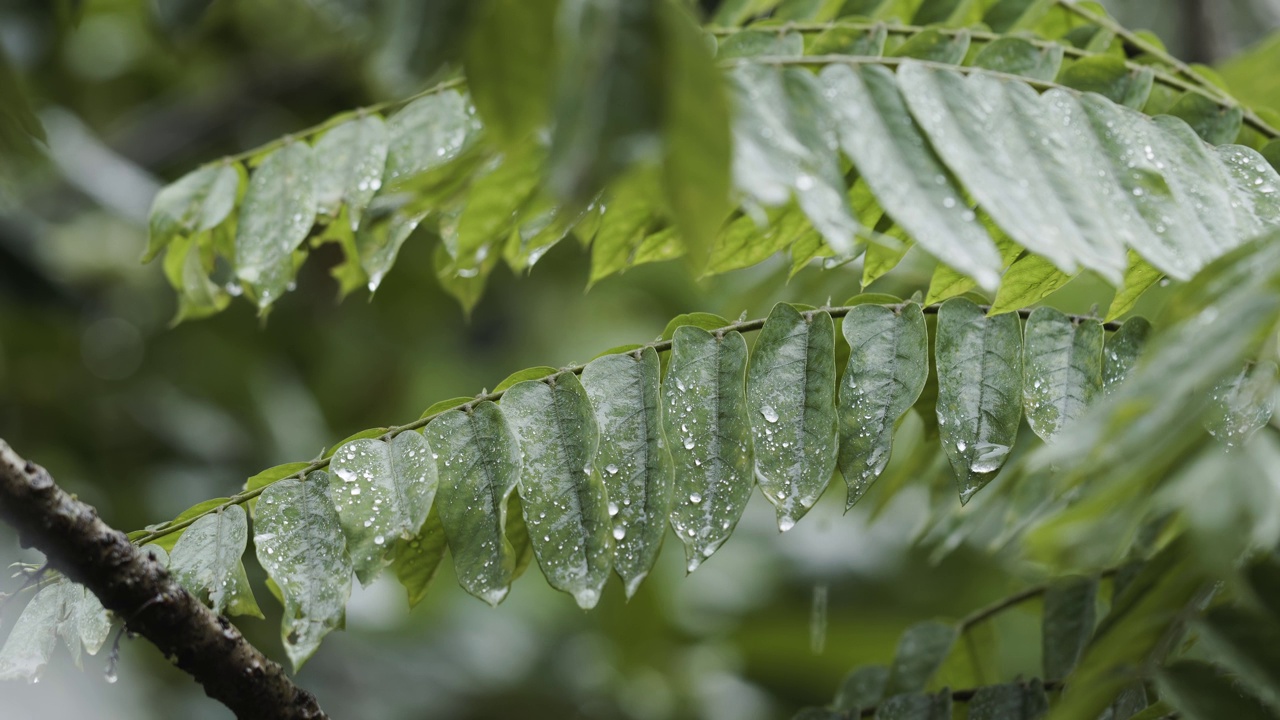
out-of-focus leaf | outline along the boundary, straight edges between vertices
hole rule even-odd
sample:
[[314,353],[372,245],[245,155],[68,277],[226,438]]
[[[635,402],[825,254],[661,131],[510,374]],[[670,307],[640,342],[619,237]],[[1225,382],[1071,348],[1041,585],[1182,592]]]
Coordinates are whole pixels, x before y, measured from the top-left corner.
[[1152,330],[1150,323],[1145,318],[1135,317],[1126,322],[1105,340],[1103,356],[1103,384],[1105,392],[1111,392],[1117,384],[1127,378],[1140,357]]
[[1185,717],[1191,720],[1273,720],[1277,716],[1268,710],[1257,698],[1242,690],[1236,681],[1220,668],[1205,662],[1196,660],[1181,660],[1160,670],[1156,680],[1162,696]]
[[301,142],[292,142],[269,154],[253,173],[240,210],[235,246],[235,262],[237,277],[254,292],[260,310],[265,310],[287,290],[293,281],[295,267],[294,252],[300,247],[310,231],[316,214],[315,172],[312,148]]
[[560,0],[482,0],[473,11],[472,27],[463,55],[465,73],[473,100],[488,129],[501,141],[510,146],[527,139],[531,132],[541,127],[548,120],[556,52],[554,26]]
[[1096,608],[1098,589],[1098,577],[1070,577],[1057,580],[1051,583],[1045,595],[1042,628],[1043,665],[1045,678],[1066,678],[1078,661],[1093,632],[1096,621]]
[[885,690],[885,696],[891,696],[906,693],[919,693],[924,689],[950,653],[958,637],[958,629],[953,625],[929,621],[909,627],[900,638]]

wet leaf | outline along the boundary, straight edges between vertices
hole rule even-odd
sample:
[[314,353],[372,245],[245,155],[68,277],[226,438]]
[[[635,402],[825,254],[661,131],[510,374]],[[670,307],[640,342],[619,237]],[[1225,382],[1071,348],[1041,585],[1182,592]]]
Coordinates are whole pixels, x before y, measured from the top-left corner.
[[1213,401],[1205,425],[1206,429],[1229,448],[1246,444],[1251,436],[1270,422],[1274,410],[1277,387],[1277,365],[1273,362],[1265,361],[1258,363],[1252,363],[1242,371],[1218,384],[1211,392]]
[[[1056,309],[1043,307],[1035,309],[1027,321],[1024,348],[1022,393],[1024,410],[1029,425],[1038,436],[1050,442],[1058,432],[1081,415],[1103,388],[1103,355],[1104,329],[1098,320],[1086,319],[1076,322]],[[1049,674],[1053,679],[1062,676]]]
[[500,405],[519,442],[523,463],[519,488],[523,511],[534,553],[550,586],[573,595],[580,608],[589,609],[596,605],[611,568],[613,529],[604,482],[593,464],[600,436],[591,404],[577,376],[569,373],[545,381],[535,380],[520,382],[508,389]]
[[260,309],[264,310],[284,293],[293,281],[295,267],[293,255],[307,237],[313,224],[317,209],[313,152],[304,142],[292,142],[269,154],[252,174],[240,211],[235,242],[235,263],[237,277],[254,291]]
[[874,717],[878,720],[951,720],[953,711],[951,693],[945,692],[937,695],[927,695],[918,693],[893,695],[882,702],[876,709]]
[[1028,683],[1012,683],[979,688],[968,704],[968,720],[1037,720],[1045,716],[1049,710],[1049,703],[1043,684],[1038,680]]
[[836,466],[837,424],[835,401],[834,323],[826,311],[802,314],[792,306],[781,302],[774,307],[757,337],[747,374],[747,393],[751,427],[755,450],[755,475],[766,498],[775,506],[779,530],[785,532],[810,510],[827,487]]
[[628,598],[632,596],[655,562],[665,533],[673,502],[674,470],[662,419],[658,354],[651,348],[646,348],[636,353],[606,355],[593,361],[583,370],[581,381],[593,406],[600,431],[600,440],[595,462],[607,489],[610,513],[613,517],[615,545],[614,568],[623,581]]
[[688,571],[694,570],[728,538],[746,506],[753,487],[752,439],[745,392],[747,349],[745,339],[736,331],[715,334],[690,325],[676,328],[669,369],[663,383],[664,418],[675,469],[675,499],[671,519],[673,530],[685,545]]
[[1014,37],[1001,37],[983,46],[971,62],[973,66],[1025,77],[1032,80],[1053,81],[1062,65],[1064,53],[1062,46],[1056,43],[1038,44],[1022,38]]
[[443,559],[447,545],[443,526],[437,509],[433,507],[421,529],[413,538],[407,539],[401,538],[393,549],[391,567],[397,578],[408,593],[408,601],[410,609],[421,602]]
[[238,505],[232,505],[222,510],[202,517],[187,528],[170,553],[169,569],[175,579],[219,614],[263,616],[253,596],[241,559],[247,544],[248,532],[246,512]]
[[314,471],[303,480],[289,478],[269,485],[260,496],[254,523],[255,530],[254,543],[259,562],[280,591],[284,606],[281,633],[285,648],[296,671],[313,655],[325,635],[344,624],[346,604],[351,590],[353,569],[337,512],[331,500],[329,474],[323,471]]
[[934,621],[928,621],[911,626],[905,631],[900,639],[885,690],[885,696],[891,696],[906,693],[918,693],[922,691],[947,658],[958,636],[958,630],[955,626]]
[[235,206],[243,170],[239,165],[226,163],[205,166],[190,173],[160,190],[153,201],[150,212],[148,247],[143,257],[144,262],[149,261],[176,238],[210,230],[222,223]]
[[42,587],[29,602],[11,630],[0,654],[0,680],[23,680],[32,681],[38,679],[54,652],[57,639],[57,628],[65,613],[65,595],[63,583],[55,582]]
[[839,465],[848,487],[847,509],[856,503],[887,466],[891,455],[893,432],[897,423],[919,398],[929,375],[927,329],[922,309],[917,303],[907,303],[899,310],[878,305],[865,304],[854,307],[842,321],[842,332],[852,351],[839,387],[840,438]]
[[424,433],[437,456],[439,491],[436,501],[459,582],[469,593],[493,605],[502,601],[509,590],[516,563],[515,551],[506,537],[507,501],[520,478],[521,459],[519,445],[499,407],[492,402],[483,401],[470,408],[446,411],[427,425]]
[[888,667],[879,665],[856,668],[845,677],[833,703],[834,710],[853,711],[874,706],[883,698],[890,671]]
[[1058,579],[1051,583],[1045,595],[1042,629],[1043,665],[1045,678],[1066,678],[1075,667],[1093,633],[1096,621],[1096,607],[1099,583],[1097,577],[1069,577]]
[[1139,359],[1152,329],[1150,324],[1145,318],[1135,317],[1126,322],[1115,332],[1106,339],[1104,347],[1103,368],[1103,380],[1104,390],[1111,392],[1113,388],[1127,377]]
[[346,206],[350,230],[354,232],[359,226],[363,212],[380,188],[388,151],[389,139],[385,122],[375,114],[349,120],[327,132],[314,144],[315,192],[318,213],[337,219],[342,205]]
[[956,298],[943,303],[938,315],[935,353],[939,387],[937,414],[940,437],[957,478],[961,500],[966,501],[992,478],[1003,464],[1015,440],[1022,410],[1022,331],[1018,317],[1012,314],[987,317],[979,306],[966,299]]

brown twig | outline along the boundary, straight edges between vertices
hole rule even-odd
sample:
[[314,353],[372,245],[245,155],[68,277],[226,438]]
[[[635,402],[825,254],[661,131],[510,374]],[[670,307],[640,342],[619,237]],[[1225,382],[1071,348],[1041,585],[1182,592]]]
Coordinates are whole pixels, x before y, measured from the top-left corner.
[[310,693],[297,687],[279,666],[253,647],[226,618],[215,614],[181,586],[159,564],[99,518],[95,509],[61,490],[45,469],[22,458],[0,439],[0,518],[15,528],[23,545],[43,551],[52,567],[92,591],[106,608],[122,619],[128,628],[148,639],[205,688],[207,694],[230,708],[241,720],[319,720],[327,717]]

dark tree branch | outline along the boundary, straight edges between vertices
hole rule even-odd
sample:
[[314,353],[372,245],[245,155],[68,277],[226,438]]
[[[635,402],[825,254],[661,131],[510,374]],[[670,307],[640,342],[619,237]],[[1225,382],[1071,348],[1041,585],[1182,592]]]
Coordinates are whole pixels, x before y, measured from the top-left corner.
[[24,460],[0,439],[0,519],[15,527],[24,546],[37,548],[47,556],[50,566],[91,590],[108,609],[124,620],[130,630],[144,636],[205,688],[206,694],[228,706],[240,719],[320,720],[327,717],[310,693],[295,686],[283,669],[252,646],[226,618],[216,615],[170,577],[168,572],[130,542],[125,534],[106,525],[93,508],[61,490],[44,468]]

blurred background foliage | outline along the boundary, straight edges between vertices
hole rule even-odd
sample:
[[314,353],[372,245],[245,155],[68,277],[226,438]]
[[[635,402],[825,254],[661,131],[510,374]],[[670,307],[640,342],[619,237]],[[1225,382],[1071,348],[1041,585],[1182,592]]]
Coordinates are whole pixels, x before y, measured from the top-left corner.
[[[337,288],[327,272],[337,256],[310,264],[264,326],[242,302],[212,319],[169,328],[175,301],[158,264],[140,265],[147,209],[157,188],[202,162],[255,146],[353,107],[406,96],[425,85],[432,38],[418,34],[432,3],[335,0],[0,0],[0,46],[44,122],[48,147],[34,156],[5,158],[0,174],[0,435],[121,528],[135,529],[173,516],[194,502],[235,491],[248,475],[274,464],[313,457],[326,445],[363,428],[408,421],[438,399],[478,392],[520,368],[585,361],[606,347],[655,338],[673,315],[694,310],[761,316],[779,299],[816,304],[855,295],[861,268],[807,269],[788,282],[783,259],[697,283],[680,263],[635,268],[584,293],[588,259],[575,243],[561,243],[524,278],[500,268],[469,319],[433,279],[429,243],[409,241],[374,301],[336,304]],[[827,701],[850,666],[889,660],[902,628],[928,616],[958,618],[1032,580],[1027,571],[928,530],[931,473],[900,467],[906,487],[885,504],[873,496],[846,517],[837,482],[807,522],[779,537],[768,505],[756,496],[732,543],[688,579],[673,546],[630,604],[615,579],[599,608],[584,614],[534,572],[523,576],[504,605],[492,610],[457,589],[446,567],[421,607],[407,612],[401,590],[389,576],[353,597],[345,632],[334,635],[299,676],[333,716],[360,718],[772,718]],[[1277,0],[1117,0],[1106,4],[1123,24],[1154,29],[1177,55],[1218,65],[1243,101],[1280,112],[1280,37],[1264,37],[1280,20]],[[100,655],[83,674],[61,657],[38,686],[0,685],[0,715],[7,718],[228,718],[146,642],[125,639],[119,683],[104,682]],[[981,669],[991,680],[1035,666],[1039,650],[1038,608],[1032,603],[977,629],[977,642],[999,642],[1001,667]],[[932,268],[911,259],[871,289],[907,294],[926,285]],[[278,607],[266,601],[268,619],[237,621],[252,641],[279,659]],[[1097,284],[1082,278],[1054,296],[1051,303],[1080,313],[1106,297]],[[36,560],[0,527],[0,563]],[[972,668],[946,668],[958,682],[972,682]],[[0,610],[0,628],[8,628],[20,607]],[[827,613],[814,613],[815,598],[827,598]]]

